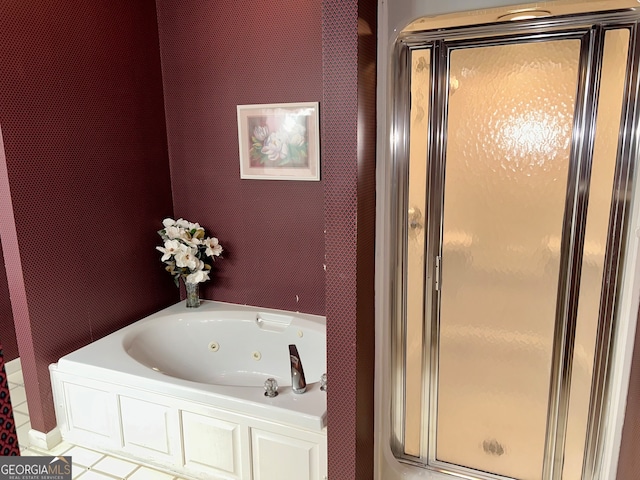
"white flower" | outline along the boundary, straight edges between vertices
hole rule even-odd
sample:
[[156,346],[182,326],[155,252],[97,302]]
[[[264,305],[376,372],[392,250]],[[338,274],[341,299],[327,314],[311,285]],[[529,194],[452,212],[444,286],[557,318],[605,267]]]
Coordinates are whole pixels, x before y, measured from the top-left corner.
[[176,266],[180,268],[188,268],[193,271],[199,263],[199,260],[196,256],[194,249],[188,247],[183,250],[176,253],[175,256]]
[[165,229],[165,233],[168,238],[171,239],[176,239],[183,238],[185,233],[184,230],[176,226],[170,226]]
[[219,243],[217,238],[213,237],[205,239],[201,242],[206,246],[205,255],[210,256],[208,257],[219,256],[222,252],[222,247]]
[[183,250],[184,250],[185,246],[176,240],[168,240],[164,242],[164,247],[156,247],[156,249],[163,253],[161,261],[165,261],[169,259],[173,255]]
[[190,222],[187,221],[181,218],[177,220],[176,221],[175,223],[178,227],[183,228],[188,228]]
[[296,123],[297,125],[296,119],[297,115],[286,115],[284,122],[282,124],[281,129],[285,131],[286,132],[292,132],[295,127]]
[[261,142],[265,140],[269,134],[269,130],[267,126],[256,126],[254,129],[254,136],[257,140]]
[[200,240],[194,237],[192,237],[188,239],[185,239],[186,244],[195,249],[201,242]]
[[186,276],[186,280],[185,278],[186,283],[198,283],[203,282],[209,280],[209,272],[205,270],[198,270]]
[[170,218],[166,218],[162,221],[164,228],[158,232],[163,241],[163,245],[155,248],[162,253],[162,260],[166,265],[165,269],[174,277],[174,281],[178,286],[180,277],[187,283],[199,283],[209,280],[209,274],[213,260],[222,253],[222,247],[219,243],[217,238],[208,238],[204,229],[197,223],[193,223],[183,219],[174,220]]
[[265,142],[261,150],[261,154],[267,155],[270,161],[274,162],[280,159],[285,159],[288,155],[288,148],[286,140],[283,135],[278,132],[271,134]]
[[288,116],[282,126],[282,131],[288,138],[292,138],[294,136],[300,136],[304,137],[307,128],[297,121],[296,122],[297,116]]
[[195,229],[199,229],[202,227],[197,223],[195,223],[189,222],[181,218],[175,222],[178,227],[185,229],[189,231]]
[[304,136],[298,133],[293,133],[290,137],[290,143],[297,146],[301,146],[305,143],[305,139]]
[[290,133],[293,135],[297,135],[304,136],[306,131],[306,127],[297,122],[292,125],[290,129]]

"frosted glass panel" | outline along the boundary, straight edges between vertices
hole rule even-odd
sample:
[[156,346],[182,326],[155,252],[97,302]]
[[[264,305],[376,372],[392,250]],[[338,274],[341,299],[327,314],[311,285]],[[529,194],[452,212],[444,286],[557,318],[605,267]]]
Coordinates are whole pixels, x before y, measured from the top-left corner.
[[574,40],[557,41],[453,50],[450,57],[450,84],[458,86],[449,99],[443,222],[442,283],[440,311],[436,459],[521,479],[540,479],[542,474],[559,267],[560,248],[579,57],[580,41]]
[[580,480],[584,453],[596,335],[609,217],[621,119],[627,55],[629,40],[629,30],[621,29],[606,32],[605,39],[601,83],[587,217],[581,281],[578,304],[576,332],[567,433],[563,480]]
[[405,454],[420,457],[420,441],[422,426],[421,421],[423,380],[422,369],[424,312],[424,270],[426,182],[430,79],[431,50],[417,50],[412,52],[410,145],[407,244],[407,301],[406,349],[405,370],[406,374],[405,403]]

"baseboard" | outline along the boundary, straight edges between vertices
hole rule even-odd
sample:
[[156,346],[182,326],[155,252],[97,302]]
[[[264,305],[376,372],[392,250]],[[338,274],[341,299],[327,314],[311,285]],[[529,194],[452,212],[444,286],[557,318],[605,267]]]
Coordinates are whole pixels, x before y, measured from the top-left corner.
[[21,364],[20,357],[5,363],[5,370],[7,375],[11,375],[15,373],[20,371],[22,369]]
[[47,433],[42,432],[32,429],[29,430],[28,435],[29,446],[44,450],[50,450],[61,442],[62,440],[60,429],[56,426],[54,429]]

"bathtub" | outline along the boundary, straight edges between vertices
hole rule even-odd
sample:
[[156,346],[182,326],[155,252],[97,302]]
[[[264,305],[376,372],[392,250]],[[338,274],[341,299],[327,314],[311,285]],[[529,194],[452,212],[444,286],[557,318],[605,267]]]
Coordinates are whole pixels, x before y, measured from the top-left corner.
[[[320,389],[320,377],[326,370],[325,317],[208,301],[204,301],[198,309],[186,309],[184,302],[169,307],[65,356],[50,367],[57,421],[63,437],[68,442],[145,462],[185,477],[213,479],[323,479],[327,475],[326,446],[326,392]],[[307,391],[301,395],[292,392],[289,344],[297,346],[307,382]],[[278,395],[271,398],[264,395],[264,380],[274,377],[279,384]]]

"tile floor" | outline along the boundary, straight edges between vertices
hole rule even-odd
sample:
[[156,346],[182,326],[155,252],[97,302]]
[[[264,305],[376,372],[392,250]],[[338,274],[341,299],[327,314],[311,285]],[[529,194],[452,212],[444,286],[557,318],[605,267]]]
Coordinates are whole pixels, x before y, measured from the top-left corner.
[[21,453],[24,456],[53,456],[63,455],[72,457],[72,478],[82,480],[112,480],[116,479],[137,480],[183,480],[170,473],[163,472],[150,467],[70,444],[64,441],[49,451],[43,450],[28,445],[28,432],[31,428],[22,372],[18,370],[8,374],[9,387]]

